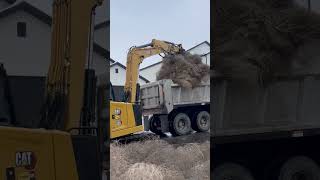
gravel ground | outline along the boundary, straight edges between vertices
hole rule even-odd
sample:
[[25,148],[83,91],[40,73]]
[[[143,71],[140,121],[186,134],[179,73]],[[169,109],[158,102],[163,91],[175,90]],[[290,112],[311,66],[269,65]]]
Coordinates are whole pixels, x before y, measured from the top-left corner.
[[151,179],[156,180],[209,180],[210,168],[210,145],[209,141],[210,137],[210,133],[195,133],[190,135],[181,137],[170,137],[161,139],[156,137],[147,135],[149,138],[142,138],[141,141],[132,141],[131,143],[123,144],[118,142],[114,142],[111,144],[110,151],[111,179],[114,180],[122,179],[135,180],[147,180]]

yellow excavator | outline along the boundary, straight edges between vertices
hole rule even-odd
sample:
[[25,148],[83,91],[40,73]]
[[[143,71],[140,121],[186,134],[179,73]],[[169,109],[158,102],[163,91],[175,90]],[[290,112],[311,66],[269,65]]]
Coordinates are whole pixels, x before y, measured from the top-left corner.
[[[153,39],[151,43],[140,46],[131,47],[128,53],[126,67],[127,65],[126,75],[126,79],[124,89],[124,97],[122,101],[118,102],[114,100],[114,96],[111,95],[110,108],[110,123],[111,133],[110,138],[113,139],[130,135],[134,133],[140,132],[144,130],[144,127],[142,123],[142,114],[139,102],[139,97],[140,87],[138,82],[139,70],[139,66],[143,61],[145,59],[151,56],[163,54],[167,55],[170,54],[178,54],[184,51],[181,44],[175,44],[170,42]],[[111,92],[112,90],[112,84],[111,86]]]
[[43,116],[40,127],[34,128],[21,128],[9,123],[0,125],[0,179],[7,180],[83,180],[102,179],[101,149],[99,139],[101,132],[99,128],[83,126],[83,112],[85,88],[85,79],[87,73],[86,68],[86,62],[90,56],[92,48],[92,40],[91,36],[94,22],[94,12],[96,7],[102,4],[103,0],[54,0],[53,5],[51,57],[51,61],[47,78],[46,97],[45,105],[43,109]]

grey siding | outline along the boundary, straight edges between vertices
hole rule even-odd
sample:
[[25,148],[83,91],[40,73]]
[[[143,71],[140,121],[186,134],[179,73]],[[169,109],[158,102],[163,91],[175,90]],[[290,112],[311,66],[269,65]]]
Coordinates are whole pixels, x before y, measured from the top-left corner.
[[[51,27],[38,20],[37,18],[23,11],[19,11],[12,14],[5,18],[1,19],[0,24],[0,40],[1,38],[0,47],[1,51],[0,56],[0,63],[3,63],[7,71],[8,75],[23,76],[46,76],[50,62],[51,46]],[[107,60],[102,56],[94,51],[93,56],[93,66],[97,74],[100,74],[107,70]],[[27,35],[25,38],[17,36],[17,22],[26,22],[27,26]]]
[[92,68],[95,69],[96,73],[96,75],[100,75],[103,74],[108,71],[108,60],[95,52],[94,51],[93,56]]
[[[29,76],[45,76],[48,69],[50,58],[50,44],[51,30],[49,26],[40,21],[36,18],[27,13],[22,11],[19,11],[1,19],[0,24],[0,40],[1,38],[0,47],[1,51],[0,56],[0,63],[3,63],[7,71],[8,75]],[[22,38],[17,36],[17,22],[27,22],[27,34],[26,38]]]
[[108,31],[109,33],[110,28],[108,27],[102,27],[100,28],[95,30],[94,38],[96,43],[103,47],[104,48],[108,50],[110,50],[109,43],[108,43],[110,39],[109,38]]
[[1,10],[9,6],[9,2],[8,4],[5,0],[0,0],[0,10]]

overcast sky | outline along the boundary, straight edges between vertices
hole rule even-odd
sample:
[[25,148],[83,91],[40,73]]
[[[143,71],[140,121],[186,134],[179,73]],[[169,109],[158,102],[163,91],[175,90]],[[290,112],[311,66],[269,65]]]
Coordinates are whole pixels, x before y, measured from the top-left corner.
[[[210,42],[210,0],[134,0],[111,0],[110,23],[110,54],[111,58],[125,65],[128,49],[132,46],[137,45],[137,46],[150,43],[153,38],[161,40],[171,41],[178,44],[182,44],[185,49],[188,49],[204,41]],[[162,59],[160,56],[156,56],[147,60],[145,60],[141,67],[152,64]]]

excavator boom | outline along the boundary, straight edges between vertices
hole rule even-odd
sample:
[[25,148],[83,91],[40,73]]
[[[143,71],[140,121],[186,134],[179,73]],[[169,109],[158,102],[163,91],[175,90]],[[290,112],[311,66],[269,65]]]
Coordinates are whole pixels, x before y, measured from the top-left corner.
[[43,117],[41,123],[41,129],[0,126],[0,145],[1,149],[0,160],[0,179],[15,180],[19,179],[64,180],[82,180],[101,179],[102,172],[100,153],[101,149],[98,145],[98,136],[73,135],[65,131],[71,128],[78,128],[80,125],[80,117],[82,106],[85,76],[86,61],[90,54],[90,42],[93,14],[95,7],[101,4],[103,0],[54,0],[53,7],[51,56],[51,60],[47,78],[46,97],[46,103],[43,110]]
[[127,63],[126,80],[124,89],[125,93],[125,100],[126,102],[135,103],[137,99],[136,95],[137,93],[137,86],[139,71],[139,66],[145,58],[147,58],[151,56],[163,53],[166,54],[174,54],[183,52],[184,50],[181,45],[178,45],[170,42],[153,39],[151,43],[140,46],[133,47],[129,50],[127,58]]
[[83,103],[85,66],[89,56],[91,43],[91,31],[93,23],[93,13],[96,7],[101,4],[103,0],[55,0],[53,4],[53,12],[51,52],[51,61],[47,78],[46,103],[41,126],[45,128],[66,130],[80,126],[80,116]]

